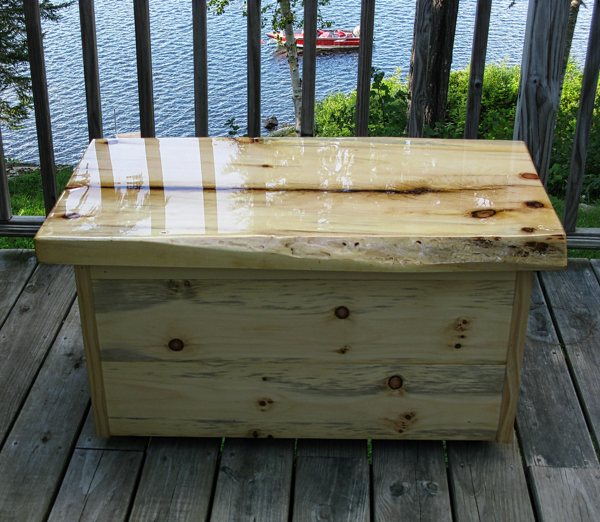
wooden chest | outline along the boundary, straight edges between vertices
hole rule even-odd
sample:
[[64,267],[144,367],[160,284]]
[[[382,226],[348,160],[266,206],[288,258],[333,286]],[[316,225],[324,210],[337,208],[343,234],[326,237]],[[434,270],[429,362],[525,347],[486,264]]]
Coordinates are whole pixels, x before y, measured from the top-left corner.
[[380,438],[510,440],[515,416],[532,270],[560,268],[566,264],[565,236],[522,142],[399,139],[97,139],[89,147],[62,196],[35,239],[41,262],[74,264],[96,424],[100,435]]

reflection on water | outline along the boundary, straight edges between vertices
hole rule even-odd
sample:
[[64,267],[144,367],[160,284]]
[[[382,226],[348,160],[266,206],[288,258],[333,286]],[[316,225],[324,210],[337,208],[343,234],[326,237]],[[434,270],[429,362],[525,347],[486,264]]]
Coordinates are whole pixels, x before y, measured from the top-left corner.
[[529,199],[545,197],[538,180],[525,179],[519,174],[531,170],[531,162],[523,144],[508,142],[479,142],[458,140],[433,142],[397,138],[318,140],[292,138],[275,140],[229,139],[164,138],[160,139],[104,139],[92,143],[80,163],[62,198],[45,226],[45,233],[88,235],[95,237],[188,237],[193,236],[346,233],[383,235],[390,234],[457,234],[463,226],[522,226],[522,210],[512,218],[508,208],[522,209],[525,192]]

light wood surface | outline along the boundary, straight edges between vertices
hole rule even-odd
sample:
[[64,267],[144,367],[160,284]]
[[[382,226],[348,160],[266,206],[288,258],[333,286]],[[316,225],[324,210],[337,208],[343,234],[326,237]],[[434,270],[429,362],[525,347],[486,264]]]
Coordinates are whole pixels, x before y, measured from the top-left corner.
[[524,145],[520,142],[405,139],[401,138],[293,139],[208,138],[122,139],[97,140],[90,145],[61,199],[38,234],[36,246],[39,259],[49,262],[154,266],[379,271],[522,269],[562,267],[565,263],[564,232],[546,196]]
[[502,406],[496,440],[500,442],[509,442],[513,434],[521,380],[521,369],[527,328],[532,286],[532,274],[525,272],[517,273],[515,285],[514,300],[512,308],[512,316],[507,354],[505,383],[504,381]]
[[[168,270],[164,279],[94,280],[95,309],[102,361],[200,361],[208,358],[301,359],[311,361],[344,363],[388,360],[435,364],[487,363],[506,364],[516,273],[499,273],[502,277],[488,279],[485,273],[470,274],[471,280],[450,278],[432,274],[415,279],[407,275],[389,282],[374,280],[299,280],[171,279]],[[168,342],[178,338],[185,344],[181,352],[169,351]],[[346,306],[350,315],[345,319],[336,318],[335,309]],[[154,277],[160,277],[161,269],[154,269]],[[277,272],[260,272],[265,278]],[[135,268],[129,274],[135,278]]]
[[97,329],[92,286],[89,267],[83,266],[75,266],[75,277],[77,284],[78,300],[81,318],[81,326],[86,356],[86,360],[94,418],[97,434],[107,438],[110,434],[107,423],[107,414],[100,352]]
[[[366,438],[461,438],[486,439],[494,438],[499,416],[504,372],[504,365],[398,365],[391,361],[379,363],[308,363],[304,360],[237,359],[207,360],[183,364],[175,362],[103,362],[110,432],[116,435],[135,435],[228,436]],[[393,376],[400,376],[404,384],[398,389],[391,389],[387,384]]]

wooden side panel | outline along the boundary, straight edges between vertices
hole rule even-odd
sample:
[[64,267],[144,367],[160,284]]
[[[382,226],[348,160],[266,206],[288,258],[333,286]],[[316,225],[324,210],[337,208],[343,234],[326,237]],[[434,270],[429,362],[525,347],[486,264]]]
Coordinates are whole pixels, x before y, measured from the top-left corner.
[[91,397],[96,429],[99,436],[108,437],[110,433],[108,428],[104,387],[94,307],[92,284],[89,267],[75,266],[75,275],[83,336]]
[[[211,358],[309,359],[313,361],[357,362],[389,360],[430,364],[505,364],[514,289],[514,274],[489,281],[484,273],[470,280],[436,277],[390,281],[275,280],[207,280],[171,279],[122,281],[118,279],[94,281],[95,306],[103,360],[115,362],[136,361],[201,361]],[[184,346],[178,353],[168,349],[171,339],[180,339]],[[347,309],[348,317],[339,319],[340,306]]]
[[532,286],[532,274],[528,272],[519,272],[516,279],[512,319],[506,368],[506,373],[502,405],[500,416],[497,440],[501,442],[511,442],[519,395],[521,370],[525,345]]
[[309,363],[305,360],[275,360],[246,358],[181,362],[108,362],[103,365],[111,434],[129,435],[241,436],[368,438],[493,438],[497,427],[504,376],[504,365],[396,365],[392,363]]

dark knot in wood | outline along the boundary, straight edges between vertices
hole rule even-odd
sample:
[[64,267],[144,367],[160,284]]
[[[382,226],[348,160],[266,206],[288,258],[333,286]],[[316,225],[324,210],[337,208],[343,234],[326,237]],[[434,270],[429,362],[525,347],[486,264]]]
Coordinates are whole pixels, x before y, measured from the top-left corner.
[[340,306],[335,309],[335,316],[340,319],[345,319],[349,317],[350,313],[349,309],[344,306]]
[[403,385],[403,378],[398,375],[396,375],[389,378],[388,383],[389,388],[395,390],[400,389]]
[[170,340],[168,344],[168,348],[172,351],[181,351],[184,347],[184,343],[181,339],[175,338]]

